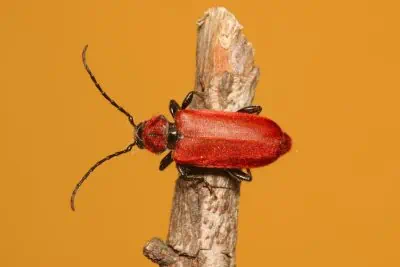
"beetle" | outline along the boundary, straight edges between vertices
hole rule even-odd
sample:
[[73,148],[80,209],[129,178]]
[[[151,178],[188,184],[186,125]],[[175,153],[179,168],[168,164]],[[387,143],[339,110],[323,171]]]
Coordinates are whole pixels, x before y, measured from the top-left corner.
[[[151,152],[157,154],[170,150],[160,163],[159,170],[163,170],[175,161],[180,177],[187,178],[196,178],[194,170],[220,169],[239,181],[252,181],[250,169],[265,166],[273,162],[290,150],[292,142],[290,137],[273,121],[259,115],[262,110],[261,106],[251,106],[245,107],[235,112],[187,109],[195,95],[203,97],[200,92],[190,91],[187,95],[180,106],[174,99],[170,101],[169,110],[174,120],[172,124],[162,115],[155,116],[148,120],[136,125],[132,116],[105,93],[90,69],[86,61],[87,44],[82,51],[82,61],[87,72],[101,94],[115,107],[127,117],[134,130],[134,141],[124,149],[107,156],[93,165],[76,185],[71,196],[70,202],[72,210],[75,210],[75,195],[82,184],[95,169],[104,162],[122,154],[130,152],[135,145],[141,149],[146,149]],[[241,171],[246,168],[247,172]]]

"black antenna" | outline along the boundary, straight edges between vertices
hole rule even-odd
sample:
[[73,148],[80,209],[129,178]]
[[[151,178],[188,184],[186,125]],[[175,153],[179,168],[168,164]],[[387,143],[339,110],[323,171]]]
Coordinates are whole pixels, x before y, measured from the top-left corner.
[[[124,150],[118,151],[114,153],[107,156],[94,164],[86,173],[77,184],[73,192],[72,193],[70,202],[72,211],[75,211],[75,198],[78,191],[80,187],[83,183],[88,177],[98,166],[107,161],[113,158],[122,154],[130,152],[136,144],[136,139],[134,142],[127,146]],[[104,92],[100,85],[97,81],[95,77],[92,73],[86,62],[86,53],[88,46],[87,44],[83,49],[82,56],[83,64],[91,79],[94,83],[97,88],[104,97],[115,107],[121,112],[125,114],[128,118],[131,125],[136,129],[137,127],[134,122],[133,118],[125,109],[120,106]]]
[[132,115],[127,112],[124,108],[119,105],[105,93],[97,81],[95,77],[92,73],[89,67],[86,62],[86,50],[87,52],[88,45],[86,45],[83,50],[82,55],[82,59],[84,66],[88,73],[91,79],[94,83],[97,88],[104,97],[115,107],[121,112],[125,114],[128,118],[129,121],[134,128],[136,128]]
[[75,210],[75,199],[77,192],[82,184],[95,169],[100,165],[106,161],[110,160],[112,158],[131,151],[132,147],[137,143],[135,142],[131,144],[125,149],[117,152],[116,152],[102,159],[93,165],[81,179],[77,184],[71,196],[70,205],[71,203],[71,208],[74,212]]

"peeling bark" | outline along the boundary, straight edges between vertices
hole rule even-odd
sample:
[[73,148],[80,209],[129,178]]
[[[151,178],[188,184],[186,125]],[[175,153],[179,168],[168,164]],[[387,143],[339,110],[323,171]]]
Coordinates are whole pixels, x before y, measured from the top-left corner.
[[[145,246],[144,254],[153,261],[161,266],[182,267],[231,267],[236,266],[235,252],[237,237],[239,197],[240,193],[240,183],[221,172],[210,170],[201,174],[205,180],[191,180],[177,179],[168,235],[166,245],[160,239],[153,239]],[[229,111],[235,111],[243,107],[250,105],[253,100],[260,70],[254,65],[254,50],[241,31],[243,28],[232,14],[223,7],[208,9],[202,18],[197,21],[197,28],[196,75],[195,90],[205,93],[205,99],[195,97],[190,108],[195,109],[209,109]],[[211,190],[206,185],[211,185]]]

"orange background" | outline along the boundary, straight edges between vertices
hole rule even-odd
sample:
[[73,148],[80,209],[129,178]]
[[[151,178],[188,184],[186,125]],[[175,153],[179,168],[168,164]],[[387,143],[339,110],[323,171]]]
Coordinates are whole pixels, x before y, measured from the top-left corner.
[[257,1],[91,1],[5,1],[0,9],[1,57],[1,173],[0,266],[58,267],[67,266],[155,266],[142,256],[142,245],[153,236],[166,237],[176,171],[172,166],[164,172],[158,172],[159,157],[138,150],[114,160],[98,169],[83,187],[77,198],[77,213],[69,210],[69,196],[75,184],[92,164],[103,156],[125,147],[132,140],[132,130],[127,120],[101,97],[85,72],[80,57],[83,46],[89,43],[88,62],[108,93],[141,121],[159,113],[168,115],[168,103],[171,97],[180,101],[194,85],[196,22],[207,8],[221,4],[234,13],[244,27],[244,32],[256,49],[256,62],[262,72],[254,103],[264,106],[263,114],[274,119],[294,138],[294,149],[273,165],[253,171],[254,182],[242,185],[237,266],[363,266],[400,266],[399,248],[400,244],[399,141],[400,71],[399,4],[394,1],[285,1],[279,0]]

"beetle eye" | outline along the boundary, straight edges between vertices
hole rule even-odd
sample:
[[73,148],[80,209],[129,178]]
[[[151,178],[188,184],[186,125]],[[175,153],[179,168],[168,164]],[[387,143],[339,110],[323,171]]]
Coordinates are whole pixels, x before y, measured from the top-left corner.
[[137,126],[136,132],[135,136],[136,134],[136,143],[138,147],[138,148],[142,149],[144,148],[144,144],[142,139],[143,131],[143,122],[141,123]]
[[136,130],[136,136],[140,137],[141,138],[142,138],[143,128],[143,122],[139,124]]

